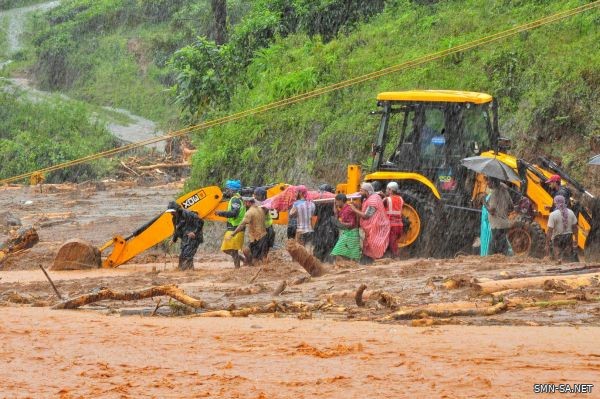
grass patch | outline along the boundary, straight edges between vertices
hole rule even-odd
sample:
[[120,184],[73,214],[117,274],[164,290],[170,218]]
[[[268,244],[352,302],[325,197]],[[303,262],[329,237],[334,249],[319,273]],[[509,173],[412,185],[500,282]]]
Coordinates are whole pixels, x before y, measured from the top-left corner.
[[[18,92],[7,92],[5,87],[0,87],[0,161],[3,166],[0,172],[0,178],[10,177],[92,154],[116,146],[116,142],[112,135],[106,130],[103,123],[98,121],[94,122],[85,106],[80,103],[51,97],[45,98],[41,101],[31,99],[27,94]],[[101,177],[110,171],[112,161],[103,159],[87,164],[79,165],[66,169],[52,172],[46,177],[48,182],[73,181],[81,181]]]

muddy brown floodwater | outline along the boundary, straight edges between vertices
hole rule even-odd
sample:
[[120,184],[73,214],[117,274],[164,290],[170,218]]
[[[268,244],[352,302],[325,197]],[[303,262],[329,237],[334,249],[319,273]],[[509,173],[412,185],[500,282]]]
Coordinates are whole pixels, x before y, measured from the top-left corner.
[[[116,234],[127,235],[164,209],[168,201],[181,193],[182,182],[148,187],[131,182],[86,183],[77,185],[47,185],[42,189],[15,186],[0,188],[0,207],[38,230],[41,243],[0,263],[0,398],[314,398],[488,398],[560,397],[556,395],[534,395],[533,383],[593,384],[592,393],[576,397],[600,397],[600,282],[596,276],[570,286],[558,283],[521,287],[483,295],[476,284],[500,280],[509,282],[532,277],[599,272],[598,264],[554,264],[548,259],[464,256],[453,259],[384,259],[368,266],[348,264],[332,268],[322,277],[312,278],[286,254],[280,238],[266,266],[234,269],[231,260],[217,250],[223,226],[206,223],[206,242],[195,257],[195,271],[176,271],[176,251],[163,247],[154,248],[116,269],[65,271],[48,271],[62,295],[71,298],[106,288],[123,291],[135,290],[155,285],[176,284],[190,296],[203,300],[208,308],[231,316],[227,310],[260,309],[276,305],[276,311],[242,317],[200,317],[207,309],[194,310],[162,298],[127,301],[105,301],[76,310],[51,310],[59,302],[38,266],[49,267],[60,245],[69,238],[83,238],[99,246]],[[396,310],[445,305],[487,307],[508,304],[495,314],[436,316],[396,320]],[[354,294],[361,284],[368,286],[363,295],[364,306],[356,306]],[[275,296],[277,287],[286,288]]]
[[112,317],[78,311],[54,311],[42,308],[7,308],[2,310],[2,323],[0,327],[0,359],[3,364],[2,396],[8,398],[87,398],[91,397],[114,398],[362,398],[366,397],[473,398],[480,397],[513,398],[533,397],[533,383],[594,383],[600,390],[600,354],[597,328],[537,327],[479,327],[447,326],[423,329],[363,322],[347,322],[262,318],[224,319]]

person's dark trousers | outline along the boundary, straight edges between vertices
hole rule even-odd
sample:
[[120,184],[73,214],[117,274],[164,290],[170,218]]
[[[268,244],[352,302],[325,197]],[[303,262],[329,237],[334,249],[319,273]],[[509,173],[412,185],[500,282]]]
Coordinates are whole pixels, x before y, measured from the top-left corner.
[[181,250],[179,260],[179,268],[182,270],[193,269],[193,258],[197,251],[199,245],[202,241],[197,237],[193,239],[185,236],[181,240]]
[[261,238],[260,240],[254,241],[249,244],[249,247],[244,250],[246,257],[246,262],[251,266],[255,261],[259,261],[266,258],[269,250],[268,236],[266,235]]
[[499,254],[508,255],[508,242],[507,235],[508,229],[491,229],[491,239],[489,253],[491,255],[495,254]]
[[267,229],[268,244],[269,248],[272,248],[274,246],[276,235],[273,226],[269,226]]
[[555,259],[568,262],[573,261],[579,261],[574,255],[572,240],[572,233],[555,236],[552,240],[552,247],[553,245]]
[[296,236],[297,223],[297,219],[295,218],[291,218],[290,220],[289,218],[287,229],[287,238],[290,239],[294,239]]

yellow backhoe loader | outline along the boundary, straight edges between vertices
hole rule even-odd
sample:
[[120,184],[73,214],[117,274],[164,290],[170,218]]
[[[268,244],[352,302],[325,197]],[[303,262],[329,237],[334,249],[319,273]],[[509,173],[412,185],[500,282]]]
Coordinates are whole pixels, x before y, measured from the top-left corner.
[[[574,193],[573,205],[579,220],[579,247],[586,250],[586,256],[593,257],[592,249],[600,246],[599,226],[592,226],[591,210],[585,199],[596,201],[592,195],[556,165],[543,158],[533,164],[505,153],[510,147],[510,140],[499,136],[496,101],[490,95],[483,93],[437,90],[417,90],[412,91],[380,93],[377,98],[379,109],[371,114],[381,115],[375,143],[372,150],[373,160],[370,171],[363,176],[361,165],[349,165],[346,182],[338,184],[336,190],[348,194],[357,192],[361,181],[398,182],[405,202],[403,213],[405,233],[399,242],[407,254],[415,256],[452,256],[461,251],[471,252],[474,239],[479,233],[481,207],[486,193],[486,185],[484,177],[461,166],[460,161],[464,158],[476,155],[496,158],[510,167],[520,176],[522,182],[510,185],[515,204],[524,197],[529,200],[528,208],[514,214],[515,225],[509,234],[514,253],[538,256],[544,255],[545,232],[552,202],[550,191],[545,182],[550,175],[558,174]],[[167,238],[174,232],[170,216],[162,213],[127,237],[116,236],[99,249],[103,252],[113,248],[103,261],[103,267],[116,267]],[[209,186],[187,193],[176,201],[185,208],[194,211],[204,220],[225,221],[214,212],[226,209],[227,204],[219,187]],[[281,183],[267,189],[267,197],[271,197],[284,191],[287,184]],[[272,214],[275,224],[287,224],[287,212]]]

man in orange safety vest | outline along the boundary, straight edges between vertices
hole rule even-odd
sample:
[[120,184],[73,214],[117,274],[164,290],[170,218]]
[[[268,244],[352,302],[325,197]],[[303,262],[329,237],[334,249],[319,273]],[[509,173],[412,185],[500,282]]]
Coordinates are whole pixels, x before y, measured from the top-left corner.
[[404,200],[399,194],[399,185],[395,182],[388,183],[386,192],[387,196],[384,201],[384,203],[390,223],[389,245],[388,249],[391,251],[392,257],[398,257],[399,255],[398,239],[402,236],[403,232],[402,209],[404,204]]

